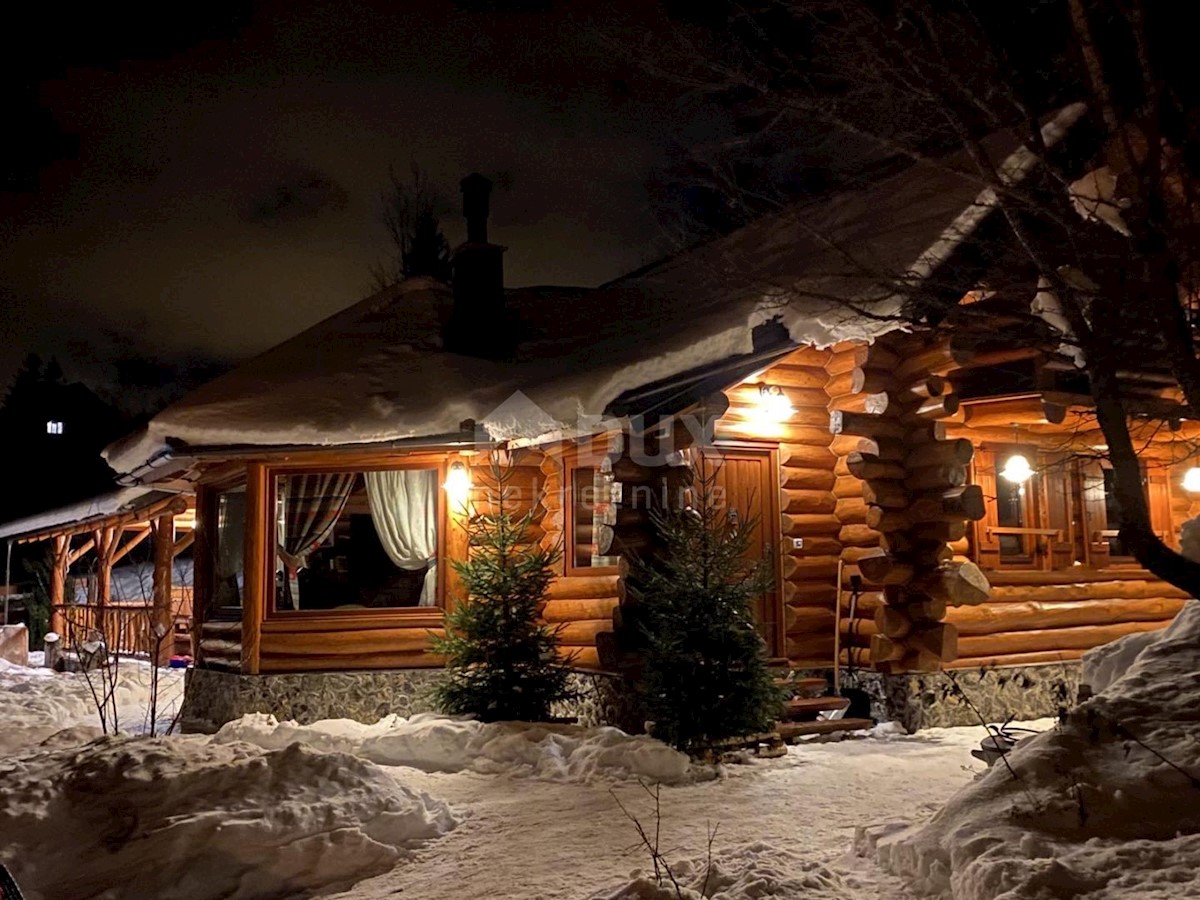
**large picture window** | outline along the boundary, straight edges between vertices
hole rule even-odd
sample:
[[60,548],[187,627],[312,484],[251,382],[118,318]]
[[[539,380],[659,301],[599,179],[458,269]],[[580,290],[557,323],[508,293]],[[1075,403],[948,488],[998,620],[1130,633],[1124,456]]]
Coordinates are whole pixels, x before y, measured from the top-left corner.
[[276,612],[421,608],[439,605],[439,539],[442,517],[441,469],[433,467],[276,474],[272,482],[275,507],[274,540],[274,608]]

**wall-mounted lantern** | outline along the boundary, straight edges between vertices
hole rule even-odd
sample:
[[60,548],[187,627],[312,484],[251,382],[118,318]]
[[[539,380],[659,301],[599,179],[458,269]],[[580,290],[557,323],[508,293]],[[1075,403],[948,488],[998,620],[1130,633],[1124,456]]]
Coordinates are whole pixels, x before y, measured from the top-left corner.
[[450,464],[444,486],[449,500],[455,511],[464,511],[469,500],[471,487],[471,479],[469,470],[464,462],[457,460]]
[[757,407],[759,414],[764,420],[777,423],[785,421],[791,417],[795,411],[790,400],[779,385],[760,384]]

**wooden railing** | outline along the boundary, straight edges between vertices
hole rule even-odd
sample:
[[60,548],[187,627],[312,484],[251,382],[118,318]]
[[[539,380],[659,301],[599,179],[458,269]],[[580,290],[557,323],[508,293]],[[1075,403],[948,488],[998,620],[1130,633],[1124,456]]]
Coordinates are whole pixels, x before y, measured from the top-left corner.
[[110,651],[120,655],[150,657],[156,650],[174,652],[175,640],[175,627],[171,628],[159,643],[152,630],[152,607],[148,604],[114,604],[101,608],[95,605],[71,604],[58,607],[54,611],[61,613],[64,626],[61,645],[65,651],[72,652],[81,645],[101,634]]

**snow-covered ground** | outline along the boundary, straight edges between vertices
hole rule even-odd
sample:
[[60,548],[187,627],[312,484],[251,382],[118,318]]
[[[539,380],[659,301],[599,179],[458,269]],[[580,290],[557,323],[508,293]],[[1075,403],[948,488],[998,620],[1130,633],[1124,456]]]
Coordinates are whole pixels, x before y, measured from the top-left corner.
[[[1195,604],[1157,642],[1104,653],[1090,668],[1095,683],[1113,683],[1061,725],[1037,723],[1047,734],[1030,740],[1009,757],[1017,778],[1001,765],[975,781],[984,767],[969,756],[983,729],[944,729],[908,736],[883,726],[866,736],[794,747],[781,759],[699,768],[659,743],[608,729],[475,723],[435,716],[389,717],[370,726],[339,719],[305,726],[249,715],[212,736],[100,737],[83,677],[0,666],[0,858],[15,871],[31,899],[63,897],[265,898],[320,895],[356,900],[403,896],[426,900],[563,898],[602,900],[759,900],[771,897],[816,900],[899,900],[924,896],[971,900],[1174,898],[1200,896],[1200,703],[1200,604]],[[145,666],[127,666],[119,693],[125,726],[144,732]],[[681,890],[656,884],[633,818],[657,841]],[[168,673],[164,691],[179,690],[179,673]]]
[[[685,758],[657,742],[607,729],[479,724],[430,716],[388,718],[369,726],[342,720],[303,726],[248,716],[213,737],[101,738],[84,678],[6,666],[0,675],[0,857],[14,869],[30,897],[92,897],[116,885],[105,897],[242,898],[326,894],[347,898],[584,898],[671,898],[653,885],[649,860],[622,805],[648,828],[655,825],[677,880],[723,900],[801,896],[815,900],[897,900],[908,896],[899,880],[849,852],[856,825],[930,813],[982,768],[967,753],[980,737],[973,728],[901,736],[883,727],[872,737],[794,747],[785,758],[721,768],[690,767]],[[145,729],[146,666],[125,664],[120,687],[122,723],[137,732]],[[659,824],[642,783],[661,782]],[[179,672],[167,672],[164,693],[180,690]],[[708,870],[708,829],[717,829]]]

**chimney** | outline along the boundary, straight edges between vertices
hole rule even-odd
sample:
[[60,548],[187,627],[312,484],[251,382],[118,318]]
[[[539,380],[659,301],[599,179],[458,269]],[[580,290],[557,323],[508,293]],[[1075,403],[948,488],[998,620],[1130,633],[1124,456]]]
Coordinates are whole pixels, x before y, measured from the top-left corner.
[[492,180],[473,172],[460,182],[463,199],[463,212],[467,225],[467,241],[455,251],[452,264],[453,312],[445,334],[445,348],[453,352],[489,358],[505,357],[510,353],[509,330],[506,313],[503,278],[503,254],[506,248],[488,242],[487,227]]

